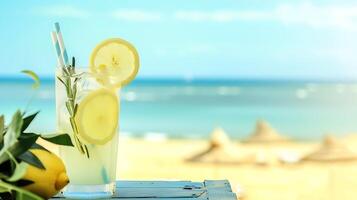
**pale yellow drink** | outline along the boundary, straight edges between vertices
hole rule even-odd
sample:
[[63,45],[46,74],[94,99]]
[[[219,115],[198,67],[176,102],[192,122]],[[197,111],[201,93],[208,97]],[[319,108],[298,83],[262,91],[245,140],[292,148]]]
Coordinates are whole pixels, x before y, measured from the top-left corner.
[[[82,144],[86,146],[88,154],[84,154],[79,151],[77,147],[70,147],[60,146],[60,154],[65,164],[68,175],[70,180],[70,184],[64,192],[67,197],[76,198],[83,198],[88,192],[93,198],[108,197],[114,193],[114,185],[116,178],[117,155],[118,145],[118,121],[119,111],[119,89],[113,91],[98,83],[96,79],[86,70],[77,68],[75,76],[71,78],[72,84],[74,79],[80,77],[80,80],[77,80],[77,85],[76,98],[75,102],[78,106],[76,115],[82,115],[78,117],[84,118],[92,113],[85,111],[94,109],[93,114],[96,115],[104,109],[110,109],[111,114],[102,113],[105,115],[89,120],[95,120],[91,123],[97,123],[94,127],[106,126],[108,122],[112,126],[116,126],[113,135],[102,144],[96,144],[96,142],[89,141],[82,137],[80,131],[86,131],[79,128],[79,134],[77,135]],[[70,120],[70,113],[66,105],[68,101],[68,96],[65,85],[58,79],[58,77],[65,81],[65,74],[64,76],[60,67],[56,74],[56,101],[57,131],[67,133],[71,136],[72,141],[76,146],[75,139],[75,135]],[[111,103],[117,101],[117,105],[112,106],[108,101],[109,96]],[[82,121],[76,120],[78,127]],[[105,121],[101,121],[103,117]]]

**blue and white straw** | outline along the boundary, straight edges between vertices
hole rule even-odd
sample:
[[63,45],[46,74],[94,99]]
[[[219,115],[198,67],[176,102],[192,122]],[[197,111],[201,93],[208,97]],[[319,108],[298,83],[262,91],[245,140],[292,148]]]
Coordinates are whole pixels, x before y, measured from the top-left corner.
[[54,32],[51,32],[51,36],[54,47],[56,52],[58,65],[61,67],[64,67],[64,62],[60,47],[59,43],[57,39],[57,35],[56,32],[52,31]]
[[66,66],[69,65],[69,61],[66,49],[64,44],[63,37],[61,32],[59,23],[57,22],[56,21],[55,26],[57,36],[57,40],[59,44],[60,49],[64,62],[64,63]]

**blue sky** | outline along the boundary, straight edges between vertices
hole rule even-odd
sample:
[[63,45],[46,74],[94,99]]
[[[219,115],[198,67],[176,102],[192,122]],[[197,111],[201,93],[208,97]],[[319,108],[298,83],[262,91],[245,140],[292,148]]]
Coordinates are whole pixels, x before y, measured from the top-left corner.
[[137,0],[65,1],[38,1],[10,1],[2,2],[0,8],[0,59],[0,76],[15,75],[22,69],[31,69],[43,76],[52,76],[56,60],[50,37],[54,22],[60,22],[68,52],[77,58],[79,65],[86,66],[92,49],[102,40],[112,37],[121,37],[133,43],[137,48],[141,57],[141,69],[138,77],[209,78],[228,78],[341,79],[357,79],[357,2],[346,0],[287,1],[235,0],[153,0],[149,1]]

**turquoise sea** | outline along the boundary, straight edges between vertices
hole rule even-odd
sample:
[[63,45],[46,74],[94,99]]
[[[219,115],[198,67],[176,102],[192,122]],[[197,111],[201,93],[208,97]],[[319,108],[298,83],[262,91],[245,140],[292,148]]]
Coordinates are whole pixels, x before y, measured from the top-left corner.
[[[306,140],[319,138],[326,133],[332,133],[336,135],[343,135],[351,133],[357,133],[357,84],[353,83],[307,81],[229,80],[196,80],[192,81],[176,80],[142,79],[136,81],[122,91],[121,100],[120,127],[121,133],[128,136],[151,136],[183,138],[206,138],[215,126],[222,126],[232,138],[244,138],[252,132],[257,119],[264,119],[271,123],[279,132],[293,138]],[[13,112],[18,108],[25,109],[29,112],[41,111],[36,121],[31,127],[34,131],[47,132],[55,132],[54,79],[42,79],[41,88],[37,91],[31,90],[31,80],[16,78],[0,78],[0,113],[4,113],[8,120]]]

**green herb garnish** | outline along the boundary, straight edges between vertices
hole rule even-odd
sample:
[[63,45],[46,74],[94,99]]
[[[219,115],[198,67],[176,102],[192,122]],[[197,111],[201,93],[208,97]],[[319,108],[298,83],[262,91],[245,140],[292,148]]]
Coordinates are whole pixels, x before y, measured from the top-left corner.
[[89,154],[87,146],[82,142],[81,141],[79,137],[78,138],[79,133],[77,125],[75,121],[75,117],[77,112],[78,104],[76,103],[77,93],[77,86],[78,82],[81,78],[81,76],[77,74],[76,75],[75,66],[75,59],[76,58],[72,57],[72,65],[70,65],[62,67],[62,77],[58,76],[57,75],[57,79],[65,86],[67,96],[67,100],[65,103],[68,112],[70,116],[69,119],[73,133],[75,144],[80,153],[85,154],[89,159]]

